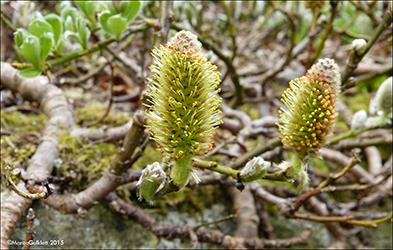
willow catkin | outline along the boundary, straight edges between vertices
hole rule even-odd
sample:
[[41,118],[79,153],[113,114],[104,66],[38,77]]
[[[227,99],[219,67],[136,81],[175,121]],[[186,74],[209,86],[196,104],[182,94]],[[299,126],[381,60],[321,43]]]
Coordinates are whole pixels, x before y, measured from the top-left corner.
[[338,66],[333,59],[321,59],[309,69],[305,76],[296,79],[290,82],[290,87],[283,93],[281,101],[287,106],[279,111],[280,115],[279,123],[277,123],[279,130],[282,134],[280,138],[285,147],[292,147],[295,151],[295,155],[291,162],[284,162],[277,167],[282,171],[286,173],[287,177],[295,179],[302,176],[302,189],[307,181],[307,175],[305,171],[305,164],[302,164],[306,156],[319,150],[326,142],[326,138],[330,134],[337,115],[336,105],[338,96],[340,92],[340,84],[341,80]]
[[221,74],[217,71],[217,67],[209,62],[201,55],[201,45],[196,36],[187,31],[179,31],[168,44],[152,50],[153,62],[150,68],[154,74],[148,92],[149,101],[147,114],[151,119],[148,128],[151,132],[153,140],[157,142],[163,156],[169,156],[175,160],[175,164],[171,171],[171,177],[174,184],[180,188],[187,184],[190,173],[191,164],[190,163],[192,156],[202,153],[207,153],[212,149],[216,126],[222,123],[220,116],[221,112],[219,108],[221,100],[215,95],[221,90],[217,88],[220,82],[219,78]]

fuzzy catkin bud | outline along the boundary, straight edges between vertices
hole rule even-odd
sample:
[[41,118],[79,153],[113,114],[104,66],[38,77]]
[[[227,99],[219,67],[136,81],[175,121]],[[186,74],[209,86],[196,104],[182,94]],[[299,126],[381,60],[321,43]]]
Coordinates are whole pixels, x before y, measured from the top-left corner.
[[366,40],[362,39],[355,39],[352,43],[352,47],[356,52],[357,53],[360,55],[365,51],[367,44]]
[[319,150],[326,142],[326,138],[330,133],[336,117],[337,117],[336,107],[336,103],[340,90],[340,75],[338,66],[333,59],[320,59],[317,63],[312,66],[305,76],[290,82],[290,87],[285,91],[281,100],[286,105],[286,109],[283,108],[279,111],[280,115],[279,124],[277,123],[279,130],[282,134],[280,137],[284,146],[295,148],[295,154],[290,162],[285,161],[278,165],[279,173],[284,173],[288,178],[293,179],[301,178],[302,180],[298,188],[299,192],[308,184],[308,177],[306,169],[305,157]]
[[138,196],[139,200],[145,199],[148,202],[152,205],[152,201],[155,194],[163,188],[165,184],[167,176],[165,172],[163,170],[158,162],[154,162],[153,164],[147,165],[147,167],[143,170],[139,180],[136,185],[138,189]]
[[242,182],[249,182],[254,181],[259,179],[266,174],[268,169],[271,165],[271,162],[266,161],[265,162],[263,158],[259,157],[254,157],[253,159],[248,162],[247,163],[244,168],[240,171],[240,175],[239,175]]
[[219,108],[221,101],[216,95],[221,89],[216,89],[220,82],[220,73],[216,71],[217,67],[208,62],[201,54],[201,45],[196,36],[187,31],[179,31],[168,44],[152,50],[153,62],[150,68],[154,75],[148,90],[149,101],[147,114],[151,119],[148,128],[151,132],[153,140],[157,142],[162,154],[173,158],[176,162],[171,174],[174,184],[180,188],[188,182],[191,157],[199,153],[207,153],[214,145],[213,139],[216,126],[222,123]]
[[367,120],[367,113],[365,110],[361,110],[357,112],[353,115],[353,116],[351,120],[351,130],[354,131],[358,131],[364,127]]
[[336,101],[340,91],[340,76],[338,67],[333,59],[320,59],[317,63],[312,66],[305,76],[290,82],[290,87],[284,93],[281,100],[286,106],[286,109],[282,108],[279,112],[280,116],[278,127],[283,136],[280,136],[285,147],[292,147],[298,152],[305,156],[320,149],[326,141],[326,137],[330,133],[336,117]]
[[392,124],[393,114],[392,98],[393,92],[392,87],[393,89],[393,78],[390,77],[384,81],[379,87],[376,94],[374,99],[370,104],[370,109],[376,113],[376,117],[371,117],[366,121],[365,126],[372,127],[383,126],[387,124]]
[[379,87],[375,96],[374,103],[375,107],[374,108],[377,112],[376,111],[377,114],[383,112],[383,116],[384,115],[391,119],[393,115],[392,100],[392,96],[393,78],[391,77],[390,77],[384,81]]

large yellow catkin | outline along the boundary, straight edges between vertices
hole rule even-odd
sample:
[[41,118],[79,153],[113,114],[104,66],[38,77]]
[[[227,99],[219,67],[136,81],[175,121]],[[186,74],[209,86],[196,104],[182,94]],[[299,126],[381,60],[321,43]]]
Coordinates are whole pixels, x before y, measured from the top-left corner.
[[217,98],[220,73],[217,71],[217,67],[202,56],[200,43],[195,35],[187,31],[179,31],[168,44],[152,50],[153,62],[150,68],[154,74],[148,91],[149,101],[147,113],[151,120],[147,127],[151,131],[152,139],[156,141],[163,156],[168,156],[176,160],[171,172],[171,176],[175,185],[182,187],[188,182],[191,158],[196,154],[207,153],[214,145],[213,139],[217,125],[222,123],[219,109],[221,98]]

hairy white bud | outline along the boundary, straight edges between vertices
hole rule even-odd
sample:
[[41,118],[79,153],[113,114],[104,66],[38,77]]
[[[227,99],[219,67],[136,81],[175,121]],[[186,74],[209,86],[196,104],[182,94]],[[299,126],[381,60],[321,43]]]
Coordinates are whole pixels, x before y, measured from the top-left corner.
[[271,165],[271,162],[266,161],[265,162],[263,158],[259,157],[254,157],[252,160],[248,161],[244,168],[241,170],[240,174],[240,178],[242,182],[250,182],[259,179],[265,174],[266,174],[267,170]]
[[352,47],[359,55],[363,53],[365,50],[367,44],[366,40],[362,39],[355,39],[352,43]]
[[376,116],[368,119],[365,126],[371,126],[373,127],[378,126],[382,126],[388,124],[392,122],[393,115],[392,98],[393,78],[391,76],[382,83],[378,89],[374,99],[370,104],[370,110],[374,113],[375,111]]
[[167,176],[158,162],[154,162],[154,163],[149,165],[143,170],[139,180],[136,185],[138,188],[138,196],[139,200],[145,199],[148,202],[152,204],[152,201],[155,194],[162,189],[165,185],[166,180]]
[[357,112],[353,115],[351,122],[351,129],[352,131],[356,131],[362,129],[364,126],[365,128],[365,123],[367,119],[367,113],[365,110],[361,110]]

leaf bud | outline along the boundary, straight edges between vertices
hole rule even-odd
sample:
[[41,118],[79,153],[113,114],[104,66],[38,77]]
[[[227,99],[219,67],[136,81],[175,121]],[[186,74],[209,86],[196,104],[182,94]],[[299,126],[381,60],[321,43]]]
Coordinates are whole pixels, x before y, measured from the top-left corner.
[[259,179],[264,175],[266,174],[267,170],[271,165],[271,162],[266,161],[265,162],[263,158],[259,157],[254,157],[252,160],[248,161],[244,168],[240,171],[239,177],[242,182],[250,182]]
[[149,165],[143,170],[139,180],[136,185],[138,189],[137,194],[140,201],[144,199],[152,205],[153,204],[152,200],[153,200],[155,194],[163,188],[165,184],[167,176],[158,162],[154,162],[154,163]]
[[353,131],[357,131],[361,129],[365,126],[365,123],[367,119],[367,113],[365,110],[361,110],[357,112],[353,115],[351,122],[351,130]]
[[367,43],[366,40],[362,39],[355,39],[352,43],[352,47],[355,52],[358,56],[360,55],[365,51]]

